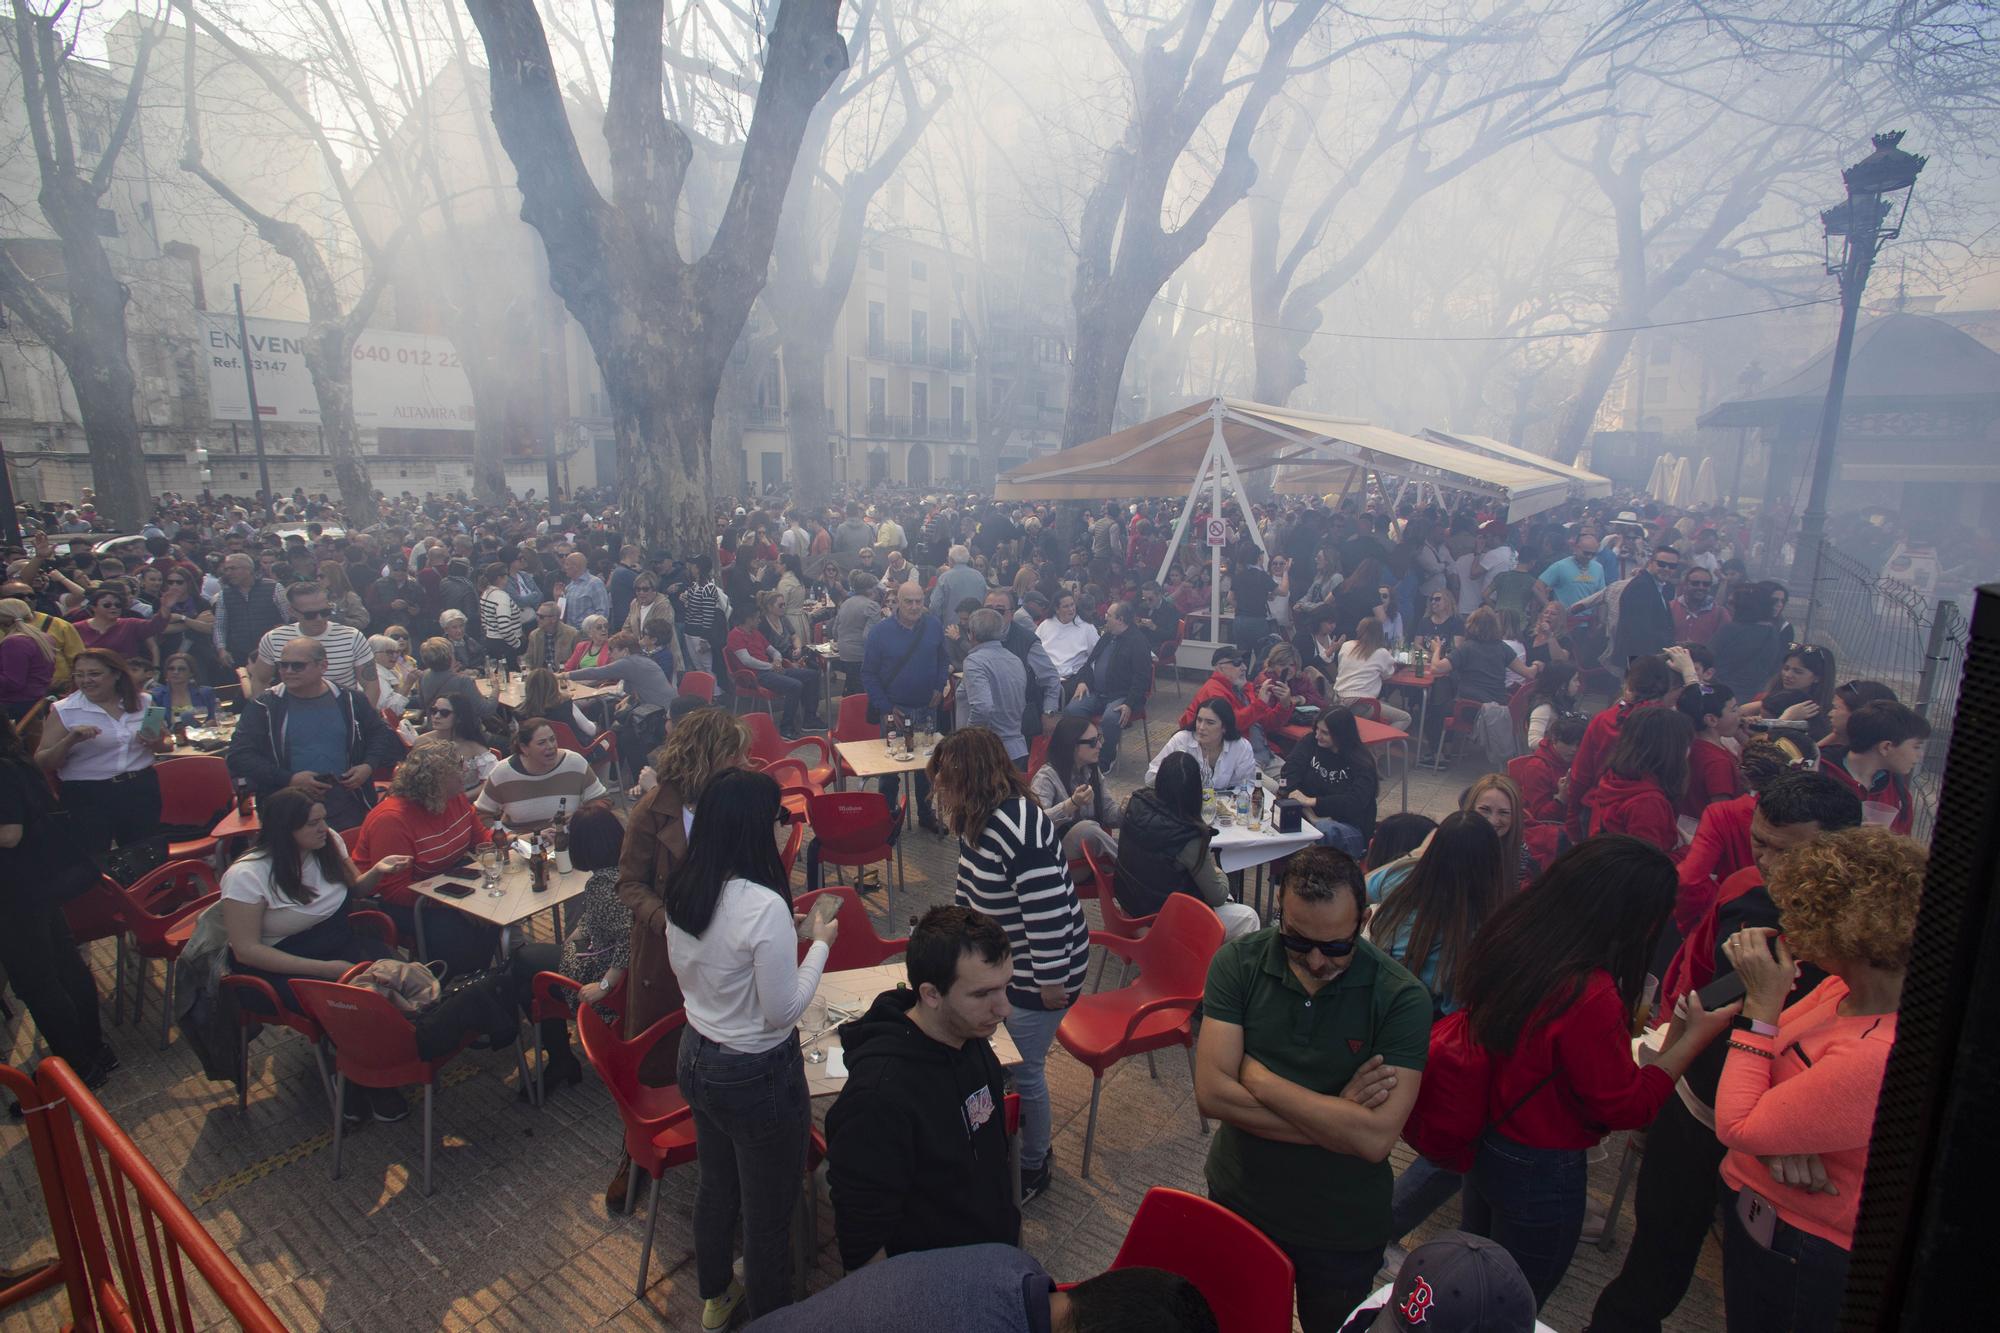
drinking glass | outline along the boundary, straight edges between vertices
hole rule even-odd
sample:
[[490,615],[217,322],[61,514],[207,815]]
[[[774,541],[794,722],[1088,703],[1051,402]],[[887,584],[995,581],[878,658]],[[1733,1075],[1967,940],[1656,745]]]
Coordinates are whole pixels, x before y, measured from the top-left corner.
[[501,872],[498,852],[496,848],[488,844],[481,847],[476,854],[476,859],[488,896],[496,899],[503,896],[503,892],[499,886]]

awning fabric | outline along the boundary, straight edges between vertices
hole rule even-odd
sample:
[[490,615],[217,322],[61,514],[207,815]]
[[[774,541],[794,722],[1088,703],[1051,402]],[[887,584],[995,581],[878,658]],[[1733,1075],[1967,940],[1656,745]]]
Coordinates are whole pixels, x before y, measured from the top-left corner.
[[1491,437],[1426,428],[1424,435],[1429,439],[1503,460],[1515,462],[1562,477],[1570,483],[1572,498],[1586,499],[1607,497],[1613,492],[1614,484],[1610,479],[1576,466],[1558,461]]
[[1015,468],[998,479],[995,496],[1004,500],[1088,500],[1184,495],[1199,469],[1218,419],[1235,468],[1242,473],[1289,464],[1276,482],[1279,490],[1296,493],[1345,490],[1361,468],[1391,479],[1427,482],[1444,489],[1472,493],[1507,504],[1510,518],[1519,519],[1561,503],[1571,495],[1571,480],[1547,470],[1485,456],[1448,443],[1408,435],[1366,422],[1234,399],[1210,399]]

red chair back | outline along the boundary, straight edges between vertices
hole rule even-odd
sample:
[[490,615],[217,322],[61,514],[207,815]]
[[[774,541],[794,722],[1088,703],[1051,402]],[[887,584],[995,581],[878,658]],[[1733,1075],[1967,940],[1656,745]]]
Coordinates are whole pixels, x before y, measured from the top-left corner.
[[1532,709],[1532,696],[1537,677],[1530,677],[1514,690],[1508,701],[1508,708],[1511,718],[1517,745],[1524,745],[1529,716]]
[[[646,1056],[661,1039],[687,1022],[684,1009],[668,1014],[637,1037],[628,1041],[618,1038],[591,1005],[581,1005],[576,1014],[578,1034],[586,1056],[609,1091],[623,1123],[626,1154],[650,1174],[657,1175],[668,1161],[682,1154],[692,1157],[694,1132],[690,1109],[676,1088],[654,1088],[641,1083],[638,1072]],[[679,1127],[679,1134],[666,1134]]]
[[122,933],[122,918],[126,905],[119,885],[108,876],[101,875],[96,884],[77,897],[64,903],[63,912],[71,935],[80,944],[113,937]]
[[557,739],[559,745],[562,749],[581,753],[582,744],[572,728],[565,722],[549,719],[549,724]]
[[[748,725],[752,736],[749,755],[753,763],[766,769],[803,751],[815,751],[820,772],[809,776],[809,785],[822,785],[834,776],[835,753],[823,737],[805,736],[789,741],[782,738],[769,712],[745,714],[743,719]],[[808,759],[808,765],[816,761]]]
[[781,863],[788,883],[789,883],[798,854],[803,842],[805,828],[805,824],[795,819],[790,825],[789,832],[785,847],[781,850]]
[[1222,1206],[1198,1195],[1156,1186],[1145,1194],[1110,1268],[1155,1267],[1179,1274],[1193,1283],[1209,1303],[1222,1333],[1287,1333],[1292,1327],[1293,1265],[1286,1255],[1256,1227]]
[[1375,697],[1363,697],[1340,701],[1356,718],[1382,722],[1383,716],[1379,699]]
[[679,681],[678,694],[699,698],[708,703],[713,703],[716,689],[716,680],[712,673],[697,670],[684,672]]
[[881,739],[880,725],[868,721],[868,695],[862,693],[846,695],[839,700],[835,725],[828,734],[836,742],[850,742]]
[[295,978],[290,983],[300,1006],[334,1045],[337,1068],[343,1077],[366,1088],[390,1088],[428,1082],[435,1067],[419,1057],[412,1023],[383,996],[366,988],[342,982]]
[[219,885],[214,870],[206,861],[171,861],[154,869],[128,888],[114,885],[124,902],[121,918],[124,929],[132,935],[142,957],[176,958],[191,931],[191,920],[219,899]]
[[1170,894],[1150,929],[1131,948],[1142,972],[1133,987],[1142,1001],[1169,997],[1199,999],[1203,993],[1209,966],[1224,937],[1222,923],[1212,908],[1190,894]]
[[[831,895],[840,903],[837,919],[839,932],[830,950],[825,970],[831,972],[876,966],[906,952],[909,942],[907,938],[884,939],[878,936],[862,902],[853,889],[844,885],[837,885],[799,896],[793,903],[793,912],[809,911],[818,898]],[[800,947],[801,958],[809,945],[803,942]]]
[[1086,841],[1084,845],[1084,853],[1092,875],[1105,928],[1108,933],[1129,939],[1139,939],[1156,921],[1158,916],[1133,917],[1126,914],[1115,900],[1116,862],[1105,857],[1101,851]]
[[235,799],[225,757],[217,754],[180,756],[161,759],[156,765],[162,797],[161,821],[166,824],[210,828],[229,808]]
[[1030,751],[1028,759],[1028,775],[1031,780],[1035,773],[1044,765],[1050,741],[1050,735],[1046,730],[1043,734],[1030,739]]
[[887,798],[879,792],[836,792],[813,795],[808,803],[809,819],[824,862],[841,865],[867,865],[890,856],[896,820]]

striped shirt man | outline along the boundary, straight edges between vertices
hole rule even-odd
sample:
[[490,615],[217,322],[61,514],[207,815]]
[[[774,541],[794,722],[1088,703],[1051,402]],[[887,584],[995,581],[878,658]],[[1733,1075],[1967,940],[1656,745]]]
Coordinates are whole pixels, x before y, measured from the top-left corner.
[[1011,944],[1013,969],[1008,998],[1017,1008],[1044,1009],[1041,988],[1060,985],[1071,996],[1081,990],[1088,966],[1089,949],[1088,926],[1051,822],[1033,799],[1019,796],[1002,803],[987,821],[975,846],[961,840],[955,900],[994,918],[1006,930]]
[[[345,625],[328,623],[322,633],[316,637],[324,649],[326,658],[325,679],[342,689],[359,690],[358,674],[361,664],[367,663],[372,677],[373,656],[361,631]],[[274,669],[284,646],[305,633],[301,625],[294,623],[276,627],[263,635],[258,648],[258,658]]]

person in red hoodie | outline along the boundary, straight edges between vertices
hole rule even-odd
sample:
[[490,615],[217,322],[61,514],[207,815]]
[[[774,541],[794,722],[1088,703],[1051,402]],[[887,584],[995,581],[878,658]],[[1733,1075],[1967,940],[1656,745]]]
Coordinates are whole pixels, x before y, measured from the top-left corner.
[[1534,752],[1508,762],[1508,775],[1522,791],[1524,826],[1523,836],[1531,854],[1544,866],[1553,860],[1560,846],[1566,812],[1565,797],[1570,766],[1587,728],[1587,721],[1579,715],[1559,715],[1547,728]]
[[1820,750],[1820,769],[1852,790],[1865,804],[1894,810],[1887,827],[1906,836],[1913,830],[1915,805],[1908,777],[1922,761],[1924,744],[1932,730],[1921,714],[1898,702],[1879,700],[1857,709],[1847,717],[1847,746],[1827,745]]
[[[1592,718],[1571,765],[1565,824],[1571,843],[1580,843],[1587,834],[1589,814],[1584,801],[1596,784],[1616,743],[1620,729],[1633,711],[1660,703],[1681,683],[1674,667],[1663,657],[1649,655],[1634,657],[1626,669],[1622,694],[1615,704]],[[1690,678],[1695,674],[1692,663],[1679,653],[1679,661],[1686,665],[1680,676]]]
[[1744,743],[1741,766],[1748,792],[1729,800],[1712,803],[1702,812],[1694,837],[1678,858],[1680,889],[1674,916],[1677,931],[1684,939],[1715,903],[1718,886],[1736,872],[1753,865],[1751,825],[1759,793],[1784,774],[1812,768],[1816,758],[1815,746],[1801,732],[1778,736],[1756,736]]
[[1723,683],[1704,683],[1683,688],[1675,707],[1690,723],[1694,732],[1688,755],[1689,781],[1678,805],[1679,813],[1696,822],[1711,803],[1733,799],[1744,790],[1742,773],[1736,754],[1724,743],[1737,735],[1741,717],[1731,688]]
[[1282,682],[1273,677],[1246,692],[1245,683],[1248,675],[1246,655],[1238,647],[1226,646],[1214,650],[1211,677],[1200,685],[1181,716],[1181,730],[1192,731],[1196,710],[1208,699],[1224,699],[1232,705],[1240,734],[1247,738],[1260,766],[1274,754],[1267,737],[1291,716],[1294,701]]
[[1458,994],[1475,1039],[1491,1060],[1486,1129],[1465,1182],[1463,1229],[1496,1240],[1510,1252],[1541,1303],[1560,1282],[1573,1256],[1584,1222],[1588,1151],[1612,1131],[1651,1123],[1694,1056],[1728,1025],[1732,1011],[1702,1012],[1696,999],[1689,1023],[1651,1066],[1641,1067],[1631,1057],[1630,1018],[1640,998],[1654,944],[1671,910],[1676,882],[1672,864],[1662,853],[1631,837],[1601,836],[1565,852],[1531,887],[1507,901],[1478,933],[1459,975]]
[[1688,752],[1693,728],[1677,709],[1651,708],[1636,712],[1625,721],[1603,776],[1584,799],[1590,810],[1590,834],[1621,833],[1638,837],[1667,854],[1680,842],[1675,805],[1688,784]]

